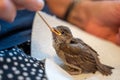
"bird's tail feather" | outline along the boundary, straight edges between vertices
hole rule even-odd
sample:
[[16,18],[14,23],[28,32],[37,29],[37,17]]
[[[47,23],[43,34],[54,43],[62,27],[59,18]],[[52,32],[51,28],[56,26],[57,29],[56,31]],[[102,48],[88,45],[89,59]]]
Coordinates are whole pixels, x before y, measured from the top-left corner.
[[102,74],[107,76],[112,74],[112,69],[114,69],[114,68],[103,64],[99,64],[97,67],[98,71],[100,71]]

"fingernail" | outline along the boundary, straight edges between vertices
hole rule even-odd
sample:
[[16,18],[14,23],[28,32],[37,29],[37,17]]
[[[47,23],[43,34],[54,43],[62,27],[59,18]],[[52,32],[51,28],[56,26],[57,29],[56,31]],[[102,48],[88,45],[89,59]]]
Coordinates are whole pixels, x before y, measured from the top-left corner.
[[44,1],[42,0],[38,0],[38,1],[40,4],[41,9],[43,9],[44,5]]
[[43,0],[37,0],[32,2],[35,2],[31,5],[32,4],[28,5],[30,4],[24,6],[29,10],[34,11],[42,10],[44,6],[44,4]]

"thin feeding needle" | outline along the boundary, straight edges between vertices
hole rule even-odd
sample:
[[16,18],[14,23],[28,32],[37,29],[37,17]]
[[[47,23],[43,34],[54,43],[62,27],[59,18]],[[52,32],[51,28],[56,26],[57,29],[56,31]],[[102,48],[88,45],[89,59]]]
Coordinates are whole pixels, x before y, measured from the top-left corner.
[[39,12],[37,12],[38,14],[48,27],[50,30],[58,35],[61,35],[61,33],[53,28],[51,27],[50,26],[46,21],[41,15]]

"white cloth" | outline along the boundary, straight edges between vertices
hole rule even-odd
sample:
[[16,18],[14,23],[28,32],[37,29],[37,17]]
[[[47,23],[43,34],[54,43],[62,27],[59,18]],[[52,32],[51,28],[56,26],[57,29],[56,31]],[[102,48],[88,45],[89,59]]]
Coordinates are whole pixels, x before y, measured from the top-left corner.
[[[73,77],[73,80],[120,80],[120,47],[119,47],[112,43],[98,38],[91,35],[77,28],[77,27],[70,24],[66,22],[60,20],[53,16],[51,16],[42,12],[40,14],[44,17],[50,26],[54,27],[58,25],[63,25],[68,26],[71,30],[74,36],[79,38],[81,39],[89,45],[98,52],[99,56],[101,62],[107,65],[115,67],[115,69],[113,69],[113,74],[110,76],[104,76],[100,74],[102,73],[97,72],[94,74],[91,73],[87,74],[82,74],[74,76],[72,76],[66,73],[63,69],[58,66],[55,66],[61,64],[61,61],[57,56],[55,52],[53,47],[52,46],[52,37],[51,33],[49,29],[43,21],[38,15],[36,15],[33,26],[32,39],[32,56],[37,58],[40,59],[48,58],[50,60],[47,60],[46,65],[46,72],[49,76],[50,73],[52,73],[51,76],[55,76],[54,78],[56,77],[56,79],[50,79],[51,80],[57,80],[60,78],[57,78],[58,76],[62,78],[59,80],[71,80],[71,77]],[[66,75],[63,75],[64,74]]]

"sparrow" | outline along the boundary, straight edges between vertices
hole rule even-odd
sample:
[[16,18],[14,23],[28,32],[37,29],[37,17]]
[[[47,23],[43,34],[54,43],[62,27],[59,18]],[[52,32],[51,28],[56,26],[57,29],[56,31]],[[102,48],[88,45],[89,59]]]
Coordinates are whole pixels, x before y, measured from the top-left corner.
[[62,35],[58,35],[53,32],[52,31],[53,42],[53,46],[56,52],[56,53],[60,58],[63,62],[65,67],[64,68],[66,71],[72,75],[77,75],[83,73],[96,73],[94,72],[98,71],[104,75],[111,75],[112,73],[112,69],[114,69],[114,68],[107,65],[102,64],[99,59],[98,56],[99,56],[97,52],[91,47],[80,39],[78,38],[74,38],[71,31],[68,27],[64,26],[61,25],[61,26],[54,27],[55,30],[60,32],[61,34]]

